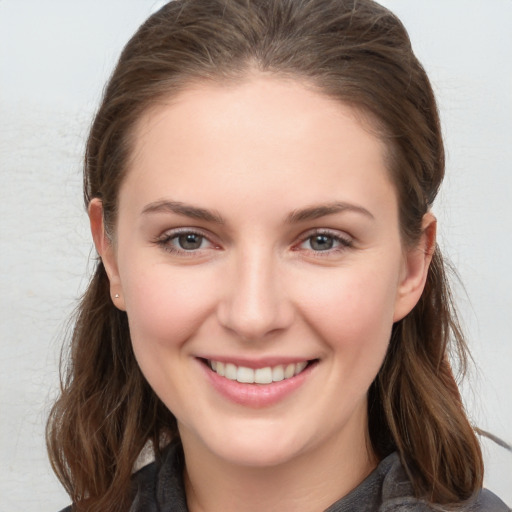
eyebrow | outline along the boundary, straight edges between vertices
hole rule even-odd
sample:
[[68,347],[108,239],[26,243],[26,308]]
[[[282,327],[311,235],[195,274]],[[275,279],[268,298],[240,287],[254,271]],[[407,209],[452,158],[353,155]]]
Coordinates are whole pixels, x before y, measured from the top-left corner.
[[195,219],[220,224],[225,224],[224,220],[218,213],[206,209],[185,204],[181,202],[175,201],[162,200],[160,201],[153,202],[143,207],[142,214],[169,212]]
[[374,215],[369,211],[363,207],[344,202],[335,202],[324,205],[316,205],[303,209],[296,210],[290,213],[286,221],[291,224],[296,223],[313,220],[326,216],[347,211],[361,214],[371,219],[375,219]]
[[[195,219],[218,224],[226,224],[221,215],[216,212],[206,209],[189,205],[178,201],[160,200],[147,205],[142,209],[142,214],[169,212]],[[323,205],[316,205],[302,209],[292,211],[287,218],[287,223],[291,224],[318,219],[322,217],[347,211],[358,213],[363,215],[371,219],[375,219],[372,213],[360,206],[344,202],[334,202]]]

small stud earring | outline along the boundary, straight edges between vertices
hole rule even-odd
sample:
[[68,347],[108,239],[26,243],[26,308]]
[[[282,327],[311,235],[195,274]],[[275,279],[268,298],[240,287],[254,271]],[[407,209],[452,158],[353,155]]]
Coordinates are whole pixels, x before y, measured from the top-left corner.
[[117,298],[115,299],[119,298],[119,294],[115,294],[114,298]]

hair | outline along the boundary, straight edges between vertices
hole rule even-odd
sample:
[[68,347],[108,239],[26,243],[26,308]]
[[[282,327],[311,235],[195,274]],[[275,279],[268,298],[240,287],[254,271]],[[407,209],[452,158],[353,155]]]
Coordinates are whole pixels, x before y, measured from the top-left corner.
[[[405,28],[396,16],[372,0],[173,0],[151,16],[128,42],[107,85],[88,137],[84,167],[84,196],[86,207],[93,197],[102,200],[106,232],[114,237],[119,189],[130,160],[135,128],[143,113],[196,82],[244,80],[253,71],[299,80],[367,115],[386,146],[389,171],[397,192],[403,243],[413,245],[421,236],[423,215],[430,209],[443,179],[445,162],[438,110],[429,79],[414,54]],[[79,305],[71,343],[70,358],[62,383],[61,395],[53,407],[47,426],[47,443],[52,466],[79,511],[127,510],[131,501],[130,480],[135,461],[146,443],[151,440],[157,459],[161,452],[161,440],[178,436],[175,417],[156,396],[141,373],[132,350],[126,313],[117,309],[110,300],[108,279],[102,263],[98,258],[94,275]],[[369,444],[379,459],[397,450],[417,496],[436,504],[457,505],[471,498],[482,486],[483,466],[479,443],[465,413],[450,362],[453,354],[464,371],[468,353],[452,302],[441,252],[436,246],[422,297],[411,313],[393,326],[389,350],[368,395]]]

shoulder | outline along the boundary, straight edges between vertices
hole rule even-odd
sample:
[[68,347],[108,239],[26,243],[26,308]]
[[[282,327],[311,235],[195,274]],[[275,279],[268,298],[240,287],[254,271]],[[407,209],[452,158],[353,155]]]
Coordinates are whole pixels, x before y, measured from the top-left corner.
[[472,508],[468,509],[472,512],[511,512],[511,509],[499,498],[493,493],[487,489],[483,489],[477,498],[472,506]]
[[381,497],[382,501],[378,511],[381,512],[431,512],[432,510],[427,502],[418,499],[414,497],[414,489],[402,465],[399,457],[397,453],[393,453],[381,462],[377,469],[382,473],[382,484]]
[[[454,510],[453,508],[447,509],[439,505],[434,505],[428,502],[414,497],[414,491],[397,454],[395,453],[385,459],[378,469],[383,473],[382,488],[382,502],[378,512],[443,512],[446,510]],[[505,503],[489,490],[483,489],[476,498],[458,508],[458,512],[511,512],[511,510]]]
[[[180,442],[173,442],[163,450],[161,457],[138,470],[132,476],[132,483],[133,501],[130,508],[130,512],[157,512],[164,509],[170,512],[187,512],[185,494],[182,475],[183,465],[183,456]],[[59,512],[72,512],[71,506]]]

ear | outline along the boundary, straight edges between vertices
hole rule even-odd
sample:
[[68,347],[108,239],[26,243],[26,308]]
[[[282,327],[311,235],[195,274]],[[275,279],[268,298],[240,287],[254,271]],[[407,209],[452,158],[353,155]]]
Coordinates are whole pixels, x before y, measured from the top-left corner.
[[103,206],[100,198],[93,198],[89,204],[88,211],[91,231],[95,247],[102,260],[105,269],[110,283],[110,292],[113,303],[120,310],[125,310],[124,298],[118,270],[117,259],[114,246],[111,240],[105,231],[103,211]]
[[415,246],[405,250],[403,266],[398,289],[396,299],[393,321],[396,322],[402,319],[412,310],[419,300],[424,290],[430,264],[435,250],[437,222],[435,217],[431,212],[427,212],[424,216],[422,222],[422,233],[418,242]]

